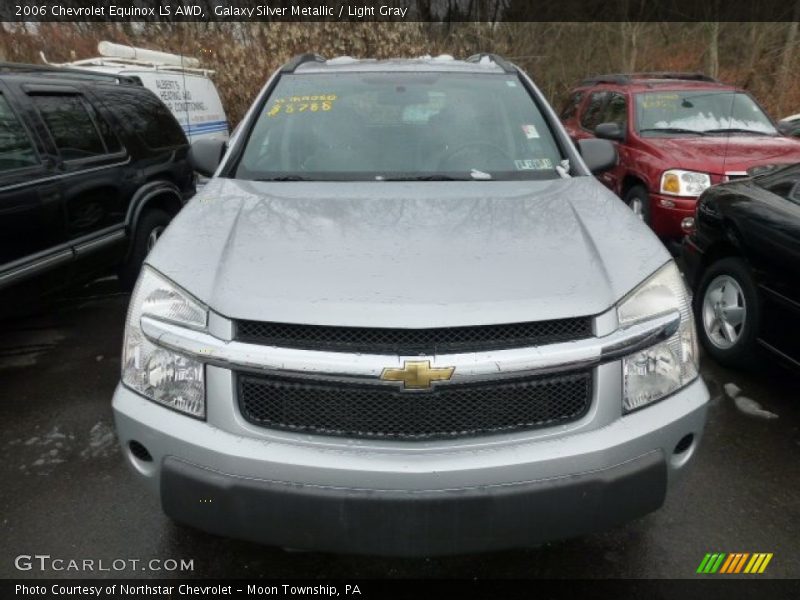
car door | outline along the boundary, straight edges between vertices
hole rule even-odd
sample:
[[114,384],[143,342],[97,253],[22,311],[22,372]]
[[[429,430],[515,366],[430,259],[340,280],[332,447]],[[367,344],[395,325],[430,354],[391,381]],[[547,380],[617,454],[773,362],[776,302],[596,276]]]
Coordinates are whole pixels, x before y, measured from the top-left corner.
[[131,179],[135,178],[126,149],[107,121],[92,103],[89,94],[77,86],[66,85],[28,86],[25,91],[57,153],[64,207],[65,231],[67,239],[73,246],[77,260],[88,259],[98,267],[116,264],[124,250],[126,205],[125,190]]
[[590,138],[594,138],[594,130],[597,125],[602,122],[602,118],[604,114],[605,107],[609,97],[609,92],[604,90],[600,90],[591,92],[584,105],[583,110],[579,118],[579,126],[574,133],[576,140]]
[[5,84],[0,84],[0,291],[72,260],[72,251],[67,242],[64,212],[54,160],[50,149],[38,134],[24,106],[17,103],[13,90]]
[[785,296],[800,308],[800,164],[767,176],[760,180],[760,186],[769,193],[763,194],[763,204],[754,220],[753,232],[760,235],[759,243],[763,260],[767,285]]
[[579,128],[579,124],[578,120],[581,113],[580,109],[585,97],[585,91],[578,90],[571,93],[560,112],[559,117],[573,142],[577,141],[578,137],[577,132]]
[[[625,95],[618,92],[609,92],[604,106],[600,114],[599,120],[596,124],[613,122],[619,124],[624,132],[628,130],[628,103]],[[628,148],[624,141],[611,140],[618,152],[618,161],[617,166],[604,172],[598,176],[599,181],[620,196],[622,189],[622,182],[625,172],[625,165],[629,163]]]

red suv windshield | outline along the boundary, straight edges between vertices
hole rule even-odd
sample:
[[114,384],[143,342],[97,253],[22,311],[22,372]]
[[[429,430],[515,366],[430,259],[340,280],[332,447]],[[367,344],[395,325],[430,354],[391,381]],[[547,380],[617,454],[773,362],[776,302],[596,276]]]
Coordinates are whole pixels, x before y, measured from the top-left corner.
[[661,92],[643,92],[635,95],[636,122],[637,131],[643,136],[730,133],[777,135],[777,131],[770,120],[758,105],[749,95],[740,92],[722,91],[665,91]]

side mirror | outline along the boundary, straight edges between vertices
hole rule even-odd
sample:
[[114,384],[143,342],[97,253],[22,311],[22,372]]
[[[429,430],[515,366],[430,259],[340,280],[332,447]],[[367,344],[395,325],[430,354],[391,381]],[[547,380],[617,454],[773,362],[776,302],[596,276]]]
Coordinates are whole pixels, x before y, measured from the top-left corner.
[[594,131],[594,135],[598,138],[602,139],[619,141],[623,141],[625,137],[625,132],[624,128],[620,123],[614,122],[608,122],[597,125]]
[[593,175],[610,169],[617,165],[617,150],[613,143],[605,139],[588,138],[590,139],[582,139],[578,141],[578,149],[584,161]]
[[189,156],[190,163],[193,169],[202,175],[207,177],[211,177],[219,165],[226,149],[226,143],[224,140],[211,138],[212,139],[201,139],[194,141],[191,145]]

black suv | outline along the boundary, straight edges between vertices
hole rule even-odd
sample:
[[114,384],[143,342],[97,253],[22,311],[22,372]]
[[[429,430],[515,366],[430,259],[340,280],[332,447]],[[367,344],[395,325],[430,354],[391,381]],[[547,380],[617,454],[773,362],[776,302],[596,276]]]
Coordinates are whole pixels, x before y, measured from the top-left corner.
[[194,175],[188,161],[189,145],[182,129],[165,105],[136,78],[76,70],[0,63],[0,308],[17,305],[21,293],[26,296],[56,289],[114,268],[127,288],[134,283],[142,261],[156,239],[194,191]]

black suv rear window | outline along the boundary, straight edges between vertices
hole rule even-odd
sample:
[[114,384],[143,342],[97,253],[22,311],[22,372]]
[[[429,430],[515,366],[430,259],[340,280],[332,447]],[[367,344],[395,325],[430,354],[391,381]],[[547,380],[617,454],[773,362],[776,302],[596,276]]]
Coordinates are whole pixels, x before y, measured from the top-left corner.
[[23,126],[17,118],[5,98],[0,95],[0,171],[5,171],[32,166],[38,164],[38,158],[31,142]]
[[105,154],[106,150],[101,137],[81,97],[77,95],[36,95],[31,97],[34,104],[41,114],[59,152],[64,160],[72,160],[83,159]]
[[172,114],[157,97],[143,90],[132,91],[109,90],[102,92],[108,109],[115,113],[119,119],[132,128],[148,147],[156,149],[184,145],[188,143],[182,129]]

